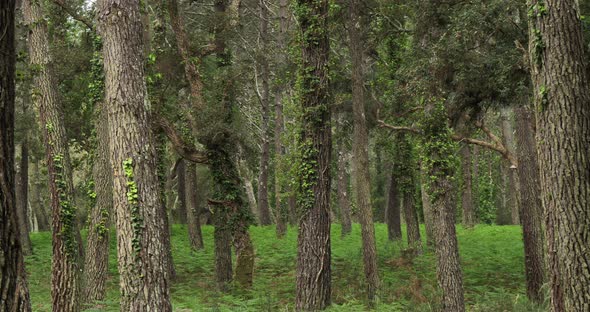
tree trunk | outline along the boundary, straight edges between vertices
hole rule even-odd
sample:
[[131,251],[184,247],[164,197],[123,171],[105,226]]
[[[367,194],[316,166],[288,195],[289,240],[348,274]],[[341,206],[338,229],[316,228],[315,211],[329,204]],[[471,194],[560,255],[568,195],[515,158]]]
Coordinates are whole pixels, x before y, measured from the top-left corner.
[[29,181],[28,176],[29,155],[28,140],[27,133],[21,145],[20,164],[17,169],[16,197],[17,215],[19,223],[20,239],[23,255],[27,256],[32,254],[31,242],[29,234],[30,230],[30,223],[29,225],[30,216],[28,212],[29,208],[28,203],[29,199],[28,192]]
[[109,143],[111,163],[114,178],[113,189],[113,202],[117,217],[118,243],[118,253],[121,295],[121,311],[171,311],[169,288],[169,258],[167,254],[165,238],[167,229],[158,180],[155,143],[150,127],[147,95],[143,59],[144,45],[142,35],[142,26],[139,2],[128,0],[100,0],[98,6],[98,17],[100,33],[103,38],[106,101],[109,120]]
[[112,174],[110,170],[109,147],[108,118],[106,108],[103,103],[96,103],[99,113],[95,125],[97,136],[97,143],[93,173],[95,203],[90,213],[87,240],[87,250],[85,255],[84,276],[84,300],[89,303],[104,300],[106,296],[106,281],[108,274],[109,244],[109,234],[113,200],[112,194],[113,188],[113,184]]
[[181,159],[177,167],[177,172],[176,176],[177,178],[177,184],[178,204],[175,208],[176,221],[181,224],[187,224],[187,207],[186,200],[187,196],[186,191],[186,174],[187,168],[185,159]]
[[417,254],[422,253],[422,245],[419,226],[418,217],[415,207],[415,202],[413,189],[403,193],[403,198],[402,202],[404,214],[405,222],[406,220],[407,231],[408,247],[412,250]]
[[425,228],[427,245],[433,247],[435,242],[434,225],[434,221],[432,215],[432,209],[431,202],[429,198],[427,187],[427,181],[428,177],[423,164],[420,165],[421,189],[421,195]]
[[401,204],[400,198],[401,200],[398,183],[398,178],[393,171],[390,176],[390,180],[388,193],[388,197],[386,211],[386,220],[388,232],[388,237],[390,241],[402,240],[400,208]]
[[[516,186],[516,174],[517,176],[516,168],[511,168],[506,171],[508,179],[508,187],[505,187],[507,208],[510,212],[511,220],[511,224],[520,224],[519,215],[519,205],[517,199]],[[503,138],[503,142],[509,152],[514,155],[515,154],[514,129],[510,113],[511,109],[507,108],[501,108],[501,121]],[[510,165],[506,164],[504,168],[508,167]]]
[[214,252],[215,258],[215,269],[217,285],[219,290],[224,292],[229,290],[229,283],[231,282],[233,274],[231,244],[232,240],[231,229],[227,226],[228,220],[227,215],[220,213],[215,213],[212,215],[214,228],[214,244],[215,248]]
[[350,4],[350,26],[349,31],[351,56],[352,62],[352,96],[354,123],[353,146],[354,161],[358,170],[355,173],[358,191],[357,196],[357,207],[359,210],[359,219],[361,226],[361,231],[363,250],[363,259],[369,305],[373,306],[378,287],[380,282],[378,274],[375,235],[371,199],[369,163],[369,155],[368,150],[369,146],[368,131],[366,123],[364,97],[363,58],[363,50],[364,46],[361,31],[361,22],[360,9],[361,1],[357,0],[352,0]]
[[[282,238],[286,234],[289,217],[288,207],[282,198],[284,195],[281,180],[283,169],[282,167],[284,162],[283,157],[285,153],[282,141],[282,134],[284,130],[283,109],[283,102],[285,98],[285,89],[280,83],[275,86],[275,126],[274,130],[275,168],[275,208],[277,237]],[[279,0],[279,31],[277,37],[279,52],[277,63],[283,71],[287,61],[286,55],[288,53],[286,44],[288,11],[289,0]]]
[[523,232],[525,259],[525,272],[527,287],[527,295],[530,300],[537,303],[542,303],[543,299],[542,286],[545,280],[544,243],[544,239],[542,226],[543,214],[543,210],[541,198],[539,167],[536,147],[534,118],[529,106],[523,105],[515,108],[516,120],[516,138],[517,142],[516,149],[519,164],[517,169],[519,190],[519,205],[521,209],[520,215]]
[[16,186],[14,166],[15,162],[14,155],[15,149],[14,140],[15,88],[15,70],[16,66],[15,39],[15,0],[0,1],[0,29],[4,30],[0,40],[0,51],[4,52],[0,60],[0,249],[0,311],[31,311],[31,308],[21,245],[19,239],[19,224],[18,220],[15,194]]
[[338,164],[337,185],[338,201],[338,205],[340,209],[341,227],[341,233],[342,237],[348,235],[351,231],[352,226],[351,221],[351,208],[348,190],[348,165],[346,151],[344,151],[343,144],[340,139],[338,146]]
[[587,154],[590,149],[590,92],[588,75],[586,69],[585,45],[582,31],[578,1],[572,0],[547,0],[543,2],[529,1],[532,12],[529,22],[529,48],[531,60],[531,71],[534,89],[537,130],[537,147],[541,172],[541,191],[543,204],[546,214],[546,238],[548,243],[549,281],[551,288],[551,303],[553,311],[581,311],[588,310],[590,306],[590,254],[587,249],[590,244],[590,215],[587,210],[590,205],[590,159]]
[[471,147],[467,144],[462,147],[460,153],[461,153],[462,167],[463,179],[462,198],[463,220],[463,225],[467,228],[472,228],[475,224],[475,216],[473,204],[474,200],[473,199],[472,188],[473,190],[472,182],[471,161]]
[[190,164],[187,166],[186,181],[186,195],[185,202],[187,205],[187,216],[189,239],[192,250],[199,250],[204,248],[204,246],[201,229],[200,214],[197,185],[197,169],[194,164]]
[[39,167],[39,160],[35,159],[31,164],[32,168],[32,178],[30,181],[31,204],[33,212],[36,217],[39,231],[48,231],[50,228],[50,224],[51,222],[46,210],[44,201],[42,197],[41,191],[42,187],[41,177]]
[[302,111],[301,130],[298,144],[302,158],[298,176],[298,209],[299,215],[298,252],[296,273],[296,310],[323,310],[331,303],[330,203],[331,183],[330,163],[331,159],[331,113],[329,95],[328,61],[330,48],[329,46],[327,18],[329,5],[327,0],[297,0],[295,13],[299,23],[301,33],[304,39],[301,43],[302,57],[300,65],[301,95],[300,103]]
[[260,20],[260,39],[261,43],[258,67],[259,66],[262,82],[262,90],[260,94],[260,98],[262,119],[262,143],[261,145],[262,149],[260,159],[260,172],[258,182],[258,208],[260,215],[260,225],[268,225],[272,224],[269,205],[268,194],[268,180],[270,156],[270,143],[269,122],[270,116],[269,91],[269,67],[266,53],[268,53],[268,14],[267,5],[264,0],[259,0]]
[[38,111],[46,152],[49,181],[49,192],[51,196],[53,241],[52,282],[52,305],[54,311],[80,311],[80,301],[81,281],[80,274],[82,267],[80,234],[77,216],[77,209],[74,198],[74,191],[68,145],[65,128],[62,107],[59,99],[57,83],[53,72],[51,55],[49,45],[47,23],[38,1],[25,0],[23,4],[23,11],[26,22],[30,28],[28,41],[30,65],[34,72],[34,82],[33,101]]

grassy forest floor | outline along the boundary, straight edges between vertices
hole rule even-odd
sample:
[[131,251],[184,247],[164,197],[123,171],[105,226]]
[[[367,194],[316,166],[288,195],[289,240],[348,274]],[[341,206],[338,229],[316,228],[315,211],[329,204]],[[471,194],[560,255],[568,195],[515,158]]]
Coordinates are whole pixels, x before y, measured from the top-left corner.
[[[177,275],[172,288],[172,299],[175,311],[292,311],[295,291],[295,269],[297,234],[295,227],[290,229],[285,239],[276,240],[274,227],[251,227],[257,255],[254,288],[249,291],[234,290],[227,295],[215,291],[212,227],[204,226],[205,251],[191,252],[185,226],[175,225],[173,229],[173,254]],[[520,226],[486,226],[480,225],[470,230],[457,228],[464,277],[465,295],[469,311],[545,311],[528,303],[525,294],[523,251]],[[379,266],[382,284],[377,311],[435,311],[437,298],[435,260],[431,251],[413,259],[404,256],[402,244],[388,242],[386,226],[378,223],[376,229]],[[361,250],[360,227],[356,224],[351,235],[341,239],[339,225],[332,225],[332,306],[328,311],[364,311],[363,278]],[[51,234],[47,232],[31,234],[34,250],[33,255],[26,258],[29,283],[34,311],[50,311]],[[96,306],[90,307],[85,311],[118,311],[118,286],[116,256],[116,241],[113,237],[111,241],[110,272],[112,277],[108,281],[108,299]]]

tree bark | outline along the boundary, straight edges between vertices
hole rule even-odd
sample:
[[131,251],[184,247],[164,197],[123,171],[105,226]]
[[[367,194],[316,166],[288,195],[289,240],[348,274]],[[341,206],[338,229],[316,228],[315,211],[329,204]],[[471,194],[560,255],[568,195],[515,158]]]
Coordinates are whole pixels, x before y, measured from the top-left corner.
[[398,182],[398,178],[393,171],[390,176],[390,180],[388,193],[388,197],[386,211],[386,220],[388,232],[388,237],[390,241],[396,241],[402,239],[401,225],[401,218],[400,214],[401,210],[401,199]]
[[427,246],[433,247],[435,242],[434,225],[432,217],[432,208],[427,189],[427,179],[428,177],[426,173],[425,168],[422,163],[420,166],[421,190],[421,195],[425,227]]
[[462,195],[463,223],[466,228],[472,228],[475,224],[475,214],[473,204],[474,203],[472,189],[473,189],[472,180],[472,175],[471,168],[472,164],[471,155],[471,147],[466,144],[461,148],[462,172],[463,176]]
[[357,170],[355,174],[358,190],[356,203],[359,210],[359,219],[361,226],[361,231],[363,250],[363,260],[369,305],[373,306],[380,280],[378,274],[374,224],[370,188],[371,184],[369,168],[369,155],[368,150],[369,146],[368,131],[366,123],[364,97],[363,60],[363,44],[361,26],[360,6],[362,2],[358,0],[352,0],[349,7],[350,11],[350,23],[349,34],[352,65],[352,95],[354,124],[353,145],[353,152]]
[[[289,217],[288,207],[282,198],[287,192],[283,192],[283,187],[281,182],[281,178],[283,170],[282,166],[284,162],[283,157],[285,153],[282,141],[282,134],[284,130],[283,103],[285,99],[285,91],[283,85],[279,83],[275,87],[275,126],[274,130],[275,170],[275,200],[276,230],[278,238],[282,238],[286,234]],[[277,37],[277,43],[279,50],[277,65],[284,71],[287,60],[286,56],[288,52],[286,44],[287,30],[287,22],[289,14],[288,10],[289,0],[279,0],[279,31]],[[284,77],[285,73],[281,72],[281,77]]]
[[14,166],[15,164],[14,151],[15,85],[16,56],[15,49],[15,0],[0,1],[0,29],[4,30],[0,40],[0,50],[4,53],[0,61],[0,249],[0,310],[10,312],[31,311],[31,307],[21,244],[19,240],[19,224],[18,220],[15,193],[16,186]]
[[588,75],[586,68],[585,48],[578,1],[572,0],[547,0],[543,2],[527,1],[531,10],[529,24],[529,54],[531,58],[531,72],[534,88],[537,131],[537,148],[541,173],[541,191],[543,204],[546,214],[546,232],[549,274],[549,281],[551,288],[551,305],[553,311],[582,311],[590,309],[590,254],[587,249],[590,244],[590,215],[587,210],[590,205],[590,158],[588,154],[590,147],[590,92]]
[[183,159],[181,159],[177,167],[177,175],[176,173],[177,180],[177,184],[178,204],[175,208],[176,221],[182,224],[187,224],[187,215],[188,217],[186,198],[187,200],[186,188],[187,190],[186,179],[186,174],[187,170],[186,161]]
[[29,200],[28,191],[29,182],[28,175],[29,159],[28,134],[25,134],[25,137],[21,145],[20,164],[17,169],[16,200],[18,221],[19,221],[20,240],[24,257],[32,254],[31,240],[29,235],[30,229],[30,216],[28,212],[29,208],[28,204]]
[[542,224],[543,216],[543,210],[541,198],[540,178],[538,158],[536,148],[534,118],[529,106],[523,105],[515,108],[516,122],[516,149],[519,165],[517,169],[519,192],[519,205],[521,209],[520,215],[523,233],[525,260],[525,272],[527,288],[527,295],[530,300],[537,303],[542,303],[543,299],[543,293],[541,289],[545,281],[544,240]]
[[270,155],[270,136],[269,129],[270,109],[269,96],[270,92],[269,83],[269,66],[266,53],[268,53],[268,15],[267,5],[264,0],[259,0],[258,3],[260,14],[260,39],[261,43],[259,59],[259,69],[261,74],[262,88],[260,95],[260,99],[262,119],[262,138],[258,186],[258,210],[260,214],[259,225],[268,225],[272,224],[269,205],[268,192],[268,182]]
[[348,173],[347,175],[348,167],[347,156],[343,146],[342,140],[340,140],[338,146],[338,168],[337,181],[338,205],[340,209],[341,227],[341,236],[343,237],[347,235],[351,232],[352,227],[351,216],[351,208],[348,190]]
[[200,218],[200,211],[197,186],[197,171],[196,165],[192,164],[187,165],[186,182],[186,197],[185,201],[187,205],[187,216],[189,239],[192,250],[199,250],[204,248],[203,238],[202,236]]
[[301,78],[301,96],[300,103],[302,111],[301,130],[298,144],[302,156],[298,181],[298,207],[299,215],[298,252],[296,274],[296,310],[304,310],[308,311],[325,309],[331,302],[330,202],[331,182],[330,164],[331,160],[331,112],[329,98],[329,80],[327,67],[329,62],[328,15],[328,0],[297,0],[295,10],[302,36],[300,72]]
[[407,228],[406,229],[407,233],[408,245],[409,249],[414,251],[414,253],[419,254],[422,252],[422,245],[419,226],[418,217],[415,207],[415,202],[413,190],[403,192],[403,196],[402,203],[404,215],[405,220]]
[[74,191],[68,145],[63,115],[63,107],[59,100],[58,89],[52,66],[52,58],[49,47],[47,23],[38,1],[25,0],[23,4],[23,11],[26,22],[30,28],[28,41],[30,65],[34,73],[33,101],[38,111],[46,152],[49,181],[49,192],[51,196],[52,220],[53,259],[52,264],[52,305],[54,311],[80,311],[81,278],[80,274],[83,263],[81,257],[81,245],[77,213],[77,209],[74,198]]
[[95,124],[97,139],[97,143],[93,173],[95,203],[90,213],[87,240],[87,250],[85,255],[84,276],[84,301],[88,303],[104,300],[106,296],[106,282],[108,274],[109,244],[110,224],[113,202],[112,192],[113,190],[113,183],[112,174],[110,169],[109,148],[108,117],[106,109],[103,103],[97,103],[98,115]]
[[32,178],[30,181],[31,204],[33,212],[37,218],[38,226],[39,231],[47,231],[50,229],[50,225],[51,221],[49,217],[45,207],[45,203],[42,197],[41,191],[42,185],[40,172],[39,167],[39,160],[35,159],[31,164],[32,168]]
[[169,287],[169,266],[165,238],[166,224],[160,194],[159,184],[156,170],[157,166],[153,134],[150,128],[147,93],[143,60],[144,48],[139,1],[129,0],[100,0],[98,6],[99,29],[103,40],[106,101],[109,120],[109,142],[111,165],[113,169],[113,202],[117,217],[118,243],[118,253],[121,294],[120,311],[171,311]]
[[[506,199],[507,207],[510,212],[511,220],[511,224],[520,224],[519,207],[516,190],[517,187],[516,182],[517,176],[516,168],[511,168],[506,171],[508,179],[508,187],[505,188],[506,194]],[[501,108],[501,119],[503,142],[506,148],[511,154],[515,154],[514,148],[515,150],[514,128],[512,123],[512,119],[510,115],[511,109],[507,108]],[[503,168],[510,167],[507,163]]]

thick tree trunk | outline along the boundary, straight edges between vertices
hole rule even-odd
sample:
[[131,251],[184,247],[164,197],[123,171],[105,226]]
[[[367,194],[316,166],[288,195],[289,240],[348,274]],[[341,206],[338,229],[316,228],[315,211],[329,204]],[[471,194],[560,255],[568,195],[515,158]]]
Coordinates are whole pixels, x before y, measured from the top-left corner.
[[258,185],[258,210],[260,214],[260,225],[268,225],[272,224],[269,205],[268,194],[268,181],[270,157],[270,135],[269,131],[270,107],[270,98],[269,77],[270,73],[268,61],[266,53],[268,53],[268,12],[267,5],[265,0],[259,0],[258,3],[260,14],[260,36],[261,46],[258,64],[261,76],[262,84],[262,89],[260,93],[260,97],[262,120],[262,138],[259,174]]
[[28,139],[26,136],[21,145],[20,161],[17,170],[16,198],[17,214],[19,223],[20,239],[23,255],[27,256],[32,254],[31,240],[29,235],[30,229],[30,216],[28,212],[29,208],[28,201],[29,201],[28,190],[29,183],[28,174],[29,157],[28,146]]
[[197,250],[203,249],[204,247],[203,239],[201,229],[200,214],[197,185],[197,170],[195,165],[191,164],[187,166],[186,181],[186,196],[185,200],[187,207],[187,218],[189,239],[192,249]]
[[546,232],[549,274],[549,282],[551,286],[551,303],[553,311],[584,311],[590,309],[590,254],[588,250],[590,243],[590,214],[588,210],[590,203],[590,158],[588,154],[590,147],[590,92],[588,75],[586,69],[585,45],[582,31],[578,1],[574,0],[548,0],[541,2],[527,1],[533,12],[529,21],[529,48],[531,60],[531,71],[534,89],[537,130],[537,147],[541,172],[541,193],[546,216]]
[[472,164],[471,155],[471,148],[468,144],[461,147],[462,172],[463,176],[462,195],[463,224],[467,228],[472,228],[475,224],[475,214],[473,204],[474,203],[472,189],[473,189],[472,182],[472,175],[471,168]]
[[109,143],[111,163],[114,178],[113,189],[113,202],[117,218],[118,255],[121,295],[121,311],[171,311],[169,288],[169,262],[168,252],[164,236],[167,230],[156,170],[157,166],[153,134],[150,128],[148,105],[143,59],[144,46],[142,35],[143,30],[139,2],[131,0],[100,0],[98,6],[98,17],[100,33],[103,38],[106,101],[109,120]]
[[216,278],[218,289],[225,292],[229,290],[229,284],[232,280],[233,275],[231,246],[232,240],[231,229],[227,226],[228,221],[227,216],[221,213],[214,213],[212,217],[213,218],[214,232],[214,242],[215,268]]
[[80,311],[80,301],[81,281],[80,274],[83,263],[81,257],[81,246],[76,204],[74,198],[74,191],[68,146],[62,108],[57,91],[57,83],[53,74],[51,54],[49,48],[47,22],[38,1],[25,0],[23,4],[23,11],[26,22],[30,28],[28,41],[30,65],[34,70],[34,84],[33,101],[38,111],[46,152],[49,181],[49,191],[51,196],[53,244],[52,279],[52,305],[54,311]]
[[401,218],[400,214],[401,208],[401,199],[398,182],[398,178],[393,171],[390,176],[390,181],[389,185],[387,205],[385,215],[387,225],[388,233],[388,237],[390,241],[396,241],[402,239],[401,223]]
[[545,280],[544,241],[542,224],[543,216],[543,209],[541,199],[541,193],[538,158],[536,148],[534,118],[532,113],[530,107],[524,105],[515,108],[516,120],[516,138],[517,142],[516,149],[519,164],[517,170],[520,194],[519,199],[519,204],[521,208],[520,216],[523,232],[525,259],[525,272],[527,287],[527,295],[531,301],[538,303],[542,303],[543,299],[543,293],[541,288]]
[[113,188],[113,181],[110,167],[109,150],[108,118],[106,108],[103,103],[97,103],[99,112],[95,125],[97,136],[97,144],[93,172],[95,204],[90,213],[87,241],[87,250],[85,255],[84,276],[84,301],[89,303],[96,301],[104,300],[106,295],[106,281],[108,273],[109,245],[109,234],[113,200],[112,194]]
[[371,184],[369,168],[369,155],[368,150],[369,146],[368,131],[366,123],[364,97],[363,60],[363,43],[361,31],[361,25],[360,6],[362,2],[358,0],[352,0],[350,3],[350,26],[349,31],[351,56],[352,62],[352,95],[354,123],[353,146],[354,161],[357,168],[355,175],[358,190],[356,203],[359,210],[359,219],[361,226],[361,231],[363,250],[363,260],[369,305],[373,305],[380,282],[378,274],[376,248],[375,233],[371,200],[371,192],[370,188]]
[[177,175],[176,173],[177,181],[177,185],[176,183],[178,198],[178,204],[175,208],[175,219],[178,223],[183,224],[187,224],[187,205],[186,200],[187,196],[186,191],[186,174],[187,168],[185,159],[181,159],[177,167]]
[[[517,195],[516,191],[517,187],[516,182],[517,176],[516,168],[510,168],[504,172],[506,173],[508,180],[508,184],[505,190],[507,209],[510,213],[511,219],[511,224],[520,224],[519,215],[519,205],[517,199]],[[514,129],[511,116],[511,109],[507,108],[501,108],[501,119],[503,142],[509,152],[514,155],[515,151]],[[510,165],[506,164],[504,168],[508,167]]]
[[324,310],[330,304],[331,284],[330,200],[331,186],[331,174],[330,169],[332,140],[331,139],[331,112],[329,100],[329,82],[328,71],[329,47],[327,18],[329,5],[328,0],[297,0],[295,10],[303,39],[301,43],[302,57],[300,65],[301,93],[300,105],[302,110],[301,131],[298,143],[302,157],[298,180],[298,203],[299,219],[298,252],[296,273],[296,310]]
[[0,1],[0,29],[4,30],[0,40],[0,50],[3,54],[0,60],[0,249],[0,311],[14,312],[12,311],[24,312],[31,311],[31,308],[21,245],[19,239],[19,224],[18,220],[15,193],[16,184],[14,167],[15,163],[14,155],[15,149],[14,140],[15,88],[15,70],[16,66],[15,41],[15,0]]
[[338,146],[338,169],[337,180],[338,205],[340,210],[341,226],[341,232],[342,238],[350,233],[352,228],[351,215],[351,208],[348,190],[348,165],[346,152],[344,149],[343,144],[340,139]]

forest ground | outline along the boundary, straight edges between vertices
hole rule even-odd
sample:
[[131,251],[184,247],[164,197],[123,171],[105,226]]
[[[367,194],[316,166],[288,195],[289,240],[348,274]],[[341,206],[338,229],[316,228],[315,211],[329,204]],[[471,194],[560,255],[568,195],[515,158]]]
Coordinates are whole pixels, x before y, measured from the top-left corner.
[[[203,227],[205,251],[191,252],[185,225],[173,225],[173,254],[177,275],[172,287],[172,299],[175,311],[292,311],[295,291],[295,271],[297,231],[291,227],[283,240],[276,239],[274,227],[252,227],[251,232],[256,248],[256,267],[253,290],[247,291],[236,289],[225,295],[215,291],[213,244],[213,227],[207,226]],[[468,311],[546,311],[540,307],[533,307],[527,300],[525,295],[523,249],[520,226],[494,226],[478,225],[473,229],[467,230],[458,225],[457,230],[464,278],[465,294]],[[403,244],[388,242],[386,225],[377,223],[376,228],[379,268],[382,285],[376,311],[436,311],[436,282],[435,259],[431,250],[413,259],[404,255]],[[328,311],[365,311],[360,231],[359,225],[355,224],[351,235],[341,239],[339,225],[333,224],[332,229],[332,306]],[[50,311],[51,236],[49,232],[31,233],[34,254],[26,258],[33,311]],[[87,309],[86,311],[118,311],[118,288],[116,254],[116,240],[113,234],[110,242],[111,248],[107,300]]]

